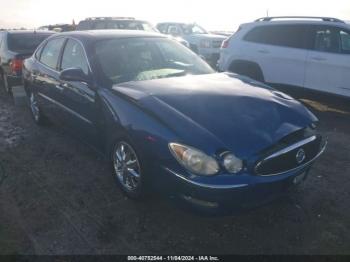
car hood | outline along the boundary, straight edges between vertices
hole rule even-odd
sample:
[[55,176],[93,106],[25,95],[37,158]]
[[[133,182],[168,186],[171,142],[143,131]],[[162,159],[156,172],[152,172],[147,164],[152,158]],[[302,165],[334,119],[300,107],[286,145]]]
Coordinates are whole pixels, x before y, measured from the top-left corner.
[[175,132],[178,137],[179,141],[213,153],[212,150],[232,150],[238,157],[247,158],[274,144],[282,138],[291,133],[306,127],[318,119],[313,114],[297,101],[286,95],[248,78],[226,73],[217,73],[205,75],[189,76],[125,83],[113,86],[114,90],[125,95],[154,116]]

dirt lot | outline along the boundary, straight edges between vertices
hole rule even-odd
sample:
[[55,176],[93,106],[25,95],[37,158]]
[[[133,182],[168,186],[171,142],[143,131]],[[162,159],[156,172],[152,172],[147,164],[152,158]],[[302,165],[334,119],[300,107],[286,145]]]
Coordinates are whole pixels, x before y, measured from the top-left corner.
[[106,163],[89,148],[65,133],[58,127],[39,128],[33,124],[28,110],[14,106],[1,89],[0,96],[0,161],[6,173],[0,172],[0,254],[147,254],[170,253],[180,254],[202,253],[229,254],[233,253],[248,254],[350,254],[350,102],[336,99],[325,103],[327,96],[314,101],[309,98],[304,100],[321,120],[321,129],[324,134],[329,136],[329,148],[316,164],[307,181],[290,195],[267,206],[237,216],[225,217],[200,217],[180,210],[160,197],[143,203],[136,203],[125,198],[115,186]]

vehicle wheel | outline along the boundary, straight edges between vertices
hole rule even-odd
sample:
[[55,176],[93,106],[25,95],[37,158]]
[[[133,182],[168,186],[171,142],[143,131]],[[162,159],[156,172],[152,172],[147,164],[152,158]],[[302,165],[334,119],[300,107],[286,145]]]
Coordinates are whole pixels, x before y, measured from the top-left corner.
[[116,143],[113,149],[112,156],[112,161],[114,174],[116,181],[123,191],[129,198],[136,199],[141,199],[145,194],[144,171],[141,164],[140,159],[132,145],[124,140],[120,140],[120,141]]
[[36,96],[33,92],[30,91],[28,95],[29,97],[29,103],[31,111],[32,116],[36,124],[40,125],[44,125],[45,123],[45,118],[38,104],[38,102]]

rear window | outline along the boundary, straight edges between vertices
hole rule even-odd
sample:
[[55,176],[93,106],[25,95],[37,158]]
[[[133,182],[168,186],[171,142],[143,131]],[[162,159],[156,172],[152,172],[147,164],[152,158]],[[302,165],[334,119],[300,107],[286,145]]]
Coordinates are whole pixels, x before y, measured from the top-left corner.
[[15,52],[26,52],[33,53],[35,50],[40,44],[43,41],[48,37],[51,35],[49,34],[39,34],[35,33],[31,34],[25,33],[27,34],[21,34],[17,33],[15,34],[9,34],[8,37],[8,49]]
[[305,48],[305,32],[306,26],[302,25],[270,25],[266,26],[260,26],[253,29],[249,32],[247,34],[244,38],[244,40],[251,42],[266,44],[274,45],[279,46],[297,48]]

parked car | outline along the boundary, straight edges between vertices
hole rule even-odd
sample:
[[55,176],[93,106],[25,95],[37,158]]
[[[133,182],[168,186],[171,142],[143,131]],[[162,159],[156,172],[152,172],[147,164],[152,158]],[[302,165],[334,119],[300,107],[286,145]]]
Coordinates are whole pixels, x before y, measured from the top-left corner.
[[216,68],[217,62],[219,58],[220,53],[220,49],[222,42],[228,37],[226,36],[218,35],[207,32],[204,28],[197,24],[192,24],[178,23],[169,22],[165,23],[161,23],[157,24],[157,28],[161,33],[171,35],[175,37],[180,37],[186,40],[189,44],[191,49],[196,53],[205,59],[212,67]]
[[324,150],[326,142],[317,131],[317,118],[300,103],[288,96],[251,79],[228,73],[215,73],[208,64],[190,50],[160,34],[137,31],[97,31],[64,33],[51,37],[40,46],[31,58],[24,62],[24,82],[34,121],[39,124],[45,123],[46,118],[58,123],[81,139],[89,143],[105,155],[111,164],[116,182],[129,198],[142,198],[149,188],[158,189],[196,208],[211,212],[219,212],[259,204],[283,193],[290,187],[306,178],[312,164]]
[[222,44],[221,56],[218,64],[221,71],[230,71],[245,75],[257,80],[273,84],[299,87],[350,97],[350,25],[340,20],[334,18],[320,17],[269,17],[259,19],[254,22],[241,25],[239,30]]
[[27,31],[17,30],[15,31],[4,31],[0,32],[0,74],[3,85],[5,89],[8,93],[11,93],[11,87],[17,85],[22,85],[22,68],[23,60],[31,56],[39,44],[48,37],[53,34],[52,32],[42,31]]
[[39,27],[38,29],[41,30],[46,30],[58,32],[67,32],[76,30],[76,26],[73,24],[54,24],[52,25],[48,25]]
[[[139,30],[151,32],[160,32],[152,24],[146,21],[141,20],[137,20],[132,17],[94,17],[90,18],[87,18],[79,23],[76,29],[80,31],[85,30],[98,30],[109,29],[130,30]],[[179,42],[185,46],[189,48],[189,43],[181,37],[170,37],[174,40]]]
[[137,20],[132,17],[91,17],[84,20],[80,21],[77,26],[77,30],[81,31],[86,30],[95,30],[112,29],[135,30],[140,30],[152,32],[159,32],[153,25],[146,21],[141,20]]

